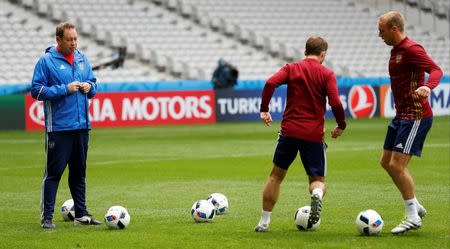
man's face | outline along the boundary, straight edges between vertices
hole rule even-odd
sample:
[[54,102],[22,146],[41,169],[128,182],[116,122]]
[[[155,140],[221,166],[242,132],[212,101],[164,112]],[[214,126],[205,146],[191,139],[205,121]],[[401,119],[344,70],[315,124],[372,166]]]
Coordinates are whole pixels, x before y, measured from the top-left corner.
[[65,54],[68,55],[72,54],[77,47],[77,33],[75,29],[66,29],[65,31],[64,29],[64,33],[63,37],[56,37],[57,44],[59,49]]
[[383,40],[387,45],[392,46],[394,45],[393,39],[394,35],[393,28],[388,28],[387,25],[388,27],[386,20],[382,19],[380,19],[378,23],[379,35],[379,37],[383,39]]

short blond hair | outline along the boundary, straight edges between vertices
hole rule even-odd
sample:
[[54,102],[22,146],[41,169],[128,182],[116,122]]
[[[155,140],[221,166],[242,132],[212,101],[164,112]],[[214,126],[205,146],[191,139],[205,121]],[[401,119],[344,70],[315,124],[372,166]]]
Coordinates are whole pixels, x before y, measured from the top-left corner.
[[396,11],[390,11],[380,16],[380,20],[385,20],[386,22],[387,27],[390,28],[394,27],[394,26],[398,28],[400,32],[404,33],[404,26],[405,20],[402,14]]

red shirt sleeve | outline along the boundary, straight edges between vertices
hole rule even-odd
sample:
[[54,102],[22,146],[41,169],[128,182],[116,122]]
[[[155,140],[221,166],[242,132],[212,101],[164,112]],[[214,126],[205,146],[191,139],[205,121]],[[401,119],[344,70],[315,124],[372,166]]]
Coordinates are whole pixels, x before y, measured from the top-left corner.
[[337,83],[336,78],[334,74],[331,74],[327,83],[326,88],[328,99],[329,104],[331,107],[333,114],[335,117],[338,127],[343,130],[346,128],[346,123],[344,110],[338,93]]
[[276,88],[283,84],[286,84],[288,79],[289,73],[289,69],[288,65],[283,66],[278,72],[274,74],[267,80],[262,93],[262,97],[260,109],[260,112],[268,112],[269,110],[269,104],[274,92]]
[[429,74],[428,81],[423,84],[431,89],[434,89],[439,83],[443,75],[443,73],[439,66],[430,58],[423,48],[419,45],[414,45],[416,46],[412,46],[408,49],[408,53],[407,55],[410,63],[417,67],[422,69]]

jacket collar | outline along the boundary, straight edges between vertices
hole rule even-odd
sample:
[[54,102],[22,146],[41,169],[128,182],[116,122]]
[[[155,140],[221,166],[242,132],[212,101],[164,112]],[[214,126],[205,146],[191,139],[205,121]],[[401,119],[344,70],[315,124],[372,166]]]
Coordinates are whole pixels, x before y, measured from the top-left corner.
[[[64,56],[56,50],[56,45],[50,45],[45,51],[45,53],[49,53],[54,57],[59,59],[66,60]],[[74,62],[78,62],[81,58],[81,53],[76,49],[74,52]]]

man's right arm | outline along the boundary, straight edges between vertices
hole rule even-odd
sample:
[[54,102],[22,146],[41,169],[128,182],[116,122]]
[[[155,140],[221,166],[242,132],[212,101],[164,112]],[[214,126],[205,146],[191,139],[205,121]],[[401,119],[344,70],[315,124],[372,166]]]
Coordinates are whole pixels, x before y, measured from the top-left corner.
[[262,94],[261,104],[260,108],[260,112],[268,112],[269,110],[269,104],[274,92],[277,87],[281,85],[286,83],[288,78],[288,65],[283,66],[278,72],[274,74],[266,81]]
[[59,85],[55,85],[49,86],[48,78],[49,70],[46,65],[45,61],[42,57],[36,65],[34,71],[32,80],[31,91],[31,96],[37,100],[51,100],[58,99],[64,96],[68,95],[69,91],[68,86],[64,85],[65,84]]
[[278,72],[273,75],[267,80],[263,90],[262,95],[260,110],[260,117],[263,122],[269,127],[272,121],[272,118],[269,112],[269,104],[274,92],[276,88],[282,84],[286,84],[288,77],[288,65],[283,66]]

